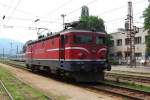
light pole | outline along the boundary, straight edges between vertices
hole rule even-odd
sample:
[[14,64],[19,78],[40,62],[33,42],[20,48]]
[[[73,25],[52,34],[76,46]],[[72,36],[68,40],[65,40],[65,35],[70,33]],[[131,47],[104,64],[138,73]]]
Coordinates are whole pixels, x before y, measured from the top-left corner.
[[61,16],[63,19],[63,23],[62,26],[63,24],[63,29],[65,29],[65,17],[66,15],[65,14],[61,14]]
[[5,49],[3,47],[3,61],[5,57]]
[[[130,60],[130,65],[132,68],[133,64],[136,68],[136,64],[135,49],[135,37],[136,33],[140,32],[139,31],[139,27],[138,29],[137,27],[133,25],[133,13],[132,2],[128,2],[128,13],[127,18],[125,24],[125,29],[127,32],[127,38],[129,38],[130,48],[129,46]],[[128,49],[127,50],[128,52]]]
[[12,48],[13,42],[10,42],[10,46],[9,55],[10,59],[12,55]]

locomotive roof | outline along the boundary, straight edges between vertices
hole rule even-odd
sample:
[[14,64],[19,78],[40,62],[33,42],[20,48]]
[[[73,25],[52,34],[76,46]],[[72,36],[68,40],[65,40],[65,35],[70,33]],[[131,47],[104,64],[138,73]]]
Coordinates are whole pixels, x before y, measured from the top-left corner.
[[[92,32],[94,31],[87,30],[83,30],[71,29],[67,29],[69,30],[64,30],[60,32],[60,35],[66,34],[70,32]],[[96,33],[101,34],[105,34],[107,33],[101,32],[93,32]]]
[[[86,32],[84,33],[88,32],[92,32],[94,31],[84,30],[70,29],[66,29],[68,30],[65,30],[58,32],[55,34],[54,34],[44,37],[41,38],[33,41],[29,43],[28,44],[28,45],[33,44],[37,42],[43,41],[49,39],[49,38],[53,38],[53,37],[66,34],[72,32]],[[107,33],[101,32],[93,32],[96,33],[105,35]]]

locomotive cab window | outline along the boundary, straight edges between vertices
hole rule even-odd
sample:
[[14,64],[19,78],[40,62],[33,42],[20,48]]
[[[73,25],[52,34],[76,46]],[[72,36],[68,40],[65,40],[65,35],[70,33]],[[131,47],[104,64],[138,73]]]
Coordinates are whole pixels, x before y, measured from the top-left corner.
[[90,35],[75,35],[74,38],[74,42],[77,44],[87,44],[92,43],[92,36]]
[[105,38],[103,37],[97,36],[96,39],[96,44],[101,45],[105,44]]

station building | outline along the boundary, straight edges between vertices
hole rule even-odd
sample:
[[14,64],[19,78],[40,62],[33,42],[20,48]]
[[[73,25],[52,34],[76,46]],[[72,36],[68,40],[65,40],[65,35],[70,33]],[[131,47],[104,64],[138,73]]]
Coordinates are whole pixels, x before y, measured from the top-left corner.
[[[110,34],[112,35],[112,40],[113,44],[110,48],[109,53],[110,51],[110,58],[112,58],[125,59],[125,60],[129,59],[130,54],[129,49],[130,45],[128,44],[130,44],[129,37],[127,37],[127,33],[122,31],[121,30],[123,29],[118,29],[118,31]],[[148,34],[146,30],[143,29],[145,28],[140,28],[139,31],[139,33],[136,33],[135,38],[135,53],[136,59],[145,59],[146,51],[146,46],[145,42],[147,35]]]

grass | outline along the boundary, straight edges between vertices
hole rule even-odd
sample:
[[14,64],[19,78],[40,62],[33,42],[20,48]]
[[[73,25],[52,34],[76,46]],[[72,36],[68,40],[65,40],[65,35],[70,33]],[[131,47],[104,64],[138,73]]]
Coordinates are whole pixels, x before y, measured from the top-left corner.
[[0,66],[0,78],[4,83],[6,87],[11,94],[13,96],[14,100],[48,100],[48,98],[43,94],[39,91],[27,85],[19,80],[15,77],[6,69]]
[[25,64],[22,64],[18,62],[9,60],[0,60],[1,63],[8,64],[15,64],[15,65],[20,67],[25,68]]
[[[69,96],[65,95],[56,95],[50,92],[50,91],[47,93],[46,93],[42,90],[39,92],[44,93],[49,96],[50,96],[52,100],[65,100],[71,98]],[[21,64],[15,61],[5,60],[0,60],[0,63],[9,64],[13,64],[17,66],[15,67],[21,68],[25,68],[25,65],[23,64]],[[17,99],[20,100],[46,100],[48,99],[44,99],[40,98],[42,99]],[[37,88],[35,87],[31,85],[29,85],[33,88]],[[6,71],[9,73],[11,72]],[[1,71],[1,66],[0,69]],[[15,100],[17,100],[16,98]],[[6,70],[6,69],[5,68],[5,70]],[[30,90],[29,89],[29,91],[30,91]]]
[[139,85],[134,83],[135,82],[131,83],[129,83],[125,82],[127,83],[122,82],[118,82],[106,80],[105,83],[114,85],[115,86],[127,87],[128,88],[142,91],[149,92],[150,94],[150,87],[148,86]]

